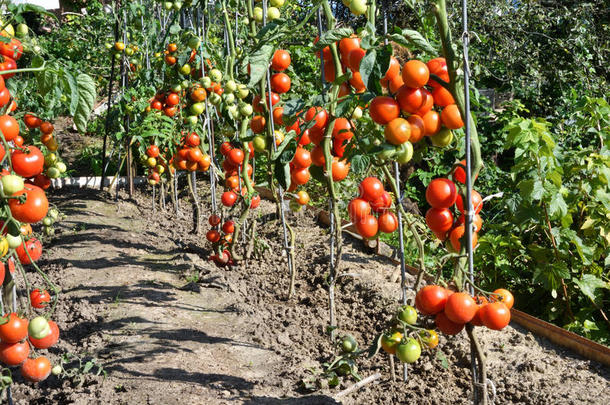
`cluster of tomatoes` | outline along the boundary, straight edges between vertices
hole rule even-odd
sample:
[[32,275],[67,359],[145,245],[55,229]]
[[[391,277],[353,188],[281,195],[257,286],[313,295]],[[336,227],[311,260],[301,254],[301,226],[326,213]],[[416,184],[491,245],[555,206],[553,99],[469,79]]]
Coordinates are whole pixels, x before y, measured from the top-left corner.
[[[50,374],[52,370],[51,362],[46,356],[30,357],[31,351],[30,347],[37,349],[47,349],[56,344],[59,338],[59,328],[55,322],[42,316],[38,316],[30,320],[20,317],[17,313],[13,312],[2,317],[5,323],[0,324],[0,361],[7,366],[20,366],[22,376],[27,380],[33,382],[39,382],[45,380]],[[47,292],[36,289],[30,295],[32,306],[36,308],[44,308],[51,298]]]
[[[464,204],[463,199],[454,182],[447,178],[438,178],[431,181],[426,190],[426,199],[431,207],[426,213],[426,222],[428,226],[440,240],[445,241],[448,237],[452,251],[459,252],[461,248],[461,244],[460,240],[465,233],[465,227]],[[472,243],[473,249],[476,245],[478,240],[478,233],[482,227],[482,220],[479,214],[482,208],[482,199],[480,194],[476,191],[472,189],[471,198],[472,204],[475,214],[473,219],[474,231],[472,238]],[[454,171],[453,177],[462,184],[465,180],[464,170],[458,166]],[[450,208],[455,205],[457,212],[462,213],[454,220],[454,215]]]
[[219,267],[231,266],[234,264],[229,251],[228,248],[233,242],[233,235],[235,231],[235,223],[231,220],[225,220],[221,227],[222,218],[216,214],[211,214],[208,221],[211,227],[211,228],[206,234],[206,239],[214,245],[214,251],[220,252],[210,256],[209,259]]
[[473,297],[465,292],[455,292],[438,285],[429,285],[420,289],[416,295],[415,305],[419,312],[425,315],[434,316],[435,324],[440,331],[448,335],[456,335],[464,328],[465,324],[469,323],[475,326],[485,326],[490,329],[501,330],[509,324],[511,316],[510,311],[514,303],[514,296],[507,289],[498,289],[488,296],[480,295]]
[[[266,12],[267,20],[270,21],[280,18],[281,15],[280,8],[282,8],[286,0],[270,0]],[[253,14],[254,18],[257,23],[263,23],[263,8],[256,6],[253,10]]]
[[[244,152],[241,148],[235,147],[229,142],[225,142],[220,146],[220,151],[224,158],[222,165],[225,177],[225,190],[221,196],[221,203],[226,207],[233,207],[238,200],[240,195],[245,197],[246,193],[246,188],[241,186],[240,179],[240,173],[245,156]],[[260,205],[260,195],[257,194],[251,197],[250,208],[255,209]],[[252,183],[253,169],[252,165],[248,163],[247,168],[247,176],[251,179]],[[254,149],[251,142],[248,146],[249,159],[252,159],[254,155]]]
[[380,338],[380,344],[382,349],[387,353],[391,355],[396,355],[401,362],[409,364],[416,362],[421,355],[423,345],[426,349],[433,349],[438,346],[439,340],[438,334],[433,329],[426,329],[416,326],[418,318],[417,310],[411,306],[407,305],[400,308],[393,320],[391,328],[383,333]]
[[[394,232],[398,227],[398,219],[395,213],[390,210],[392,203],[392,197],[384,188],[383,184],[377,177],[366,177],[359,185],[359,196],[351,200],[348,206],[349,215],[358,232],[363,238],[368,239],[374,238],[379,232],[390,233]],[[379,214],[377,217],[372,213]]]
[[180,102],[180,95],[175,92],[171,91],[166,93],[162,92],[158,92],[150,101],[150,109],[146,109],[149,111],[152,109],[162,111],[164,115],[170,117],[174,117],[178,111],[179,106]]

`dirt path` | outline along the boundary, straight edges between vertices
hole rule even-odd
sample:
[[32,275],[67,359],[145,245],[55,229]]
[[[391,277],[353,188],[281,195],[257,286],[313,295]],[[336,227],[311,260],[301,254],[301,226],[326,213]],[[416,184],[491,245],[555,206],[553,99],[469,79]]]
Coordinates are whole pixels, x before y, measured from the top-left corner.
[[[326,266],[325,231],[317,226],[310,214],[299,214],[297,259],[299,275],[297,296],[290,303],[282,300],[286,282],[284,263],[275,226],[260,226],[259,236],[269,247],[259,260],[241,264],[232,271],[218,269],[199,257],[206,257],[204,238],[188,234],[189,218],[152,218],[144,200],[138,204],[107,201],[91,192],[63,192],[53,198],[69,217],[60,225],[58,237],[46,245],[42,265],[61,286],[63,292],[56,318],[61,330],[60,344],[51,353],[52,357],[67,352],[93,356],[103,362],[108,378],[87,376],[85,384],[78,386],[52,378],[38,387],[17,383],[13,389],[17,404],[242,404],[337,404],[331,397],[337,390],[323,390],[321,394],[310,394],[297,388],[300,379],[309,376],[308,367],[320,368],[320,363],[329,359],[334,351],[323,332],[327,322],[326,299],[323,283]],[[499,403],[552,404],[610,404],[609,375],[600,365],[576,357],[516,327],[502,332],[482,332]],[[390,382],[386,356],[379,355],[358,365],[362,376],[381,371],[385,378],[344,400],[345,404],[426,403],[467,403],[470,379],[465,337],[443,339],[440,347],[450,363],[448,371],[428,352],[411,370],[412,379],[406,385]],[[399,288],[394,279],[395,266],[366,254],[348,243],[344,255],[346,271],[358,275],[340,284],[338,315],[343,331],[353,334],[363,346],[379,332],[395,308]],[[263,202],[261,213],[273,212],[273,205]],[[188,275],[199,273],[198,283],[189,282]],[[346,380],[340,389],[354,383]]]

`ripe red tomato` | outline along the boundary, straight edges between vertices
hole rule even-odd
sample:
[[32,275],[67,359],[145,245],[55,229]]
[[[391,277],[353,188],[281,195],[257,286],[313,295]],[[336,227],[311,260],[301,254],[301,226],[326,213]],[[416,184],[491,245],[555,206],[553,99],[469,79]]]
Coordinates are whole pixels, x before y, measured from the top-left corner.
[[275,52],[272,59],[271,64],[272,69],[276,71],[282,71],[286,69],[290,66],[291,60],[290,53],[285,50],[278,49]]
[[[305,116],[305,121],[310,122],[311,120],[315,120],[315,123],[312,128],[317,128],[323,130],[326,126],[328,122],[328,114],[324,108],[320,107],[312,107],[308,109],[308,110]],[[310,130],[311,132],[311,127]]]
[[[23,244],[19,245],[15,250],[16,253],[21,264],[26,265],[36,261],[41,257],[42,253],[42,244],[37,238],[31,238],[25,242],[25,250]],[[27,253],[25,252],[27,248]]]
[[30,337],[28,338],[30,342],[35,348],[40,349],[46,349],[52,346],[57,343],[60,334],[58,326],[54,321],[50,320],[49,319],[48,323],[51,330],[51,333],[45,337],[41,339],[37,339]]
[[234,148],[229,152],[227,156],[227,160],[234,166],[240,166],[244,159],[244,154],[242,150],[237,148]]
[[365,200],[361,198],[353,198],[348,205],[348,211],[351,221],[355,222],[360,219],[370,215],[371,211],[371,207],[369,203]]
[[376,213],[380,213],[384,212],[391,207],[392,203],[392,197],[388,192],[384,190],[380,197],[370,202],[372,210]]
[[252,197],[251,200],[250,208],[254,209],[258,207],[260,205],[261,199],[260,195],[257,194]]
[[[461,249],[461,244],[460,240],[463,236],[465,232],[465,225],[459,225],[452,229],[449,235],[450,242],[453,249],[458,253]],[[478,242],[478,237],[476,232],[472,234],[472,246],[474,250]]]
[[6,43],[4,42],[0,42],[0,54],[6,57],[11,58],[15,60],[19,60],[23,53],[23,46],[20,40],[16,38],[11,38],[10,42]]
[[385,125],[394,119],[399,117],[400,113],[400,109],[399,104],[395,101],[393,97],[385,96],[376,96],[371,102],[369,108],[369,112],[372,120],[377,123],[381,125]]
[[452,129],[458,129],[463,127],[464,123],[462,119],[461,114],[456,104],[449,104],[442,110],[441,115],[441,121],[447,128]]
[[424,121],[419,115],[413,114],[408,117],[407,121],[409,122],[411,130],[409,140],[411,143],[415,143],[419,141],[423,138],[425,134]]
[[[438,58],[434,58],[427,62],[427,66],[431,74],[434,74],[444,81],[449,83],[450,79],[449,77],[448,70],[445,58],[440,57]],[[428,83],[431,87],[435,88],[441,85],[435,81],[430,79]]]
[[[455,167],[452,173],[453,175],[454,180],[463,184],[465,184],[466,178],[465,170],[460,166],[455,166]],[[467,161],[463,160],[459,162],[459,163],[464,166],[465,166]],[[476,175],[473,181],[476,181],[478,175]]]
[[214,243],[218,242],[219,241],[221,236],[219,232],[213,228],[206,233],[206,238],[209,242]]
[[232,191],[227,191],[222,194],[221,199],[222,204],[227,207],[230,207],[234,205],[238,197],[236,193]]
[[51,364],[47,357],[42,356],[35,359],[31,359],[29,358],[24,361],[21,367],[21,373],[23,377],[27,380],[31,382],[40,382],[46,379],[50,375],[51,371]]
[[514,298],[513,294],[509,291],[505,289],[501,288],[497,289],[492,293],[496,295],[490,297],[490,301],[493,302],[497,301],[502,303],[505,304],[508,309],[512,308],[514,304]]
[[379,228],[377,219],[373,215],[368,215],[359,219],[355,223],[356,228],[358,232],[362,237],[366,239],[370,239],[376,236]]
[[22,363],[26,360],[28,356],[30,351],[29,344],[26,342],[17,343],[19,342],[10,343],[3,341],[0,344],[0,361],[5,364],[9,366],[16,366]]
[[355,35],[348,38],[344,38],[340,40],[338,45],[338,49],[341,55],[341,58],[344,63],[347,63],[349,55],[354,49],[360,48],[360,44],[361,40]]
[[30,294],[30,300],[32,307],[39,309],[46,307],[51,300],[51,298],[47,290],[33,289]]
[[2,115],[0,118],[0,130],[5,139],[8,141],[14,140],[18,136],[20,132],[19,124],[15,118],[11,116],[7,115]]
[[456,292],[449,296],[444,309],[445,314],[451,321],[459,324],[470,322],[478,310],[478,307],[473,298],[469,294],[462,292]]
[[427,187],[425,196],[428,203],[435,208],[448,208],[455,203],[458,195],[456,186],[451,180],[444,178],[438,178],[431,181]]
[[422,87],[427,84],[429,77],[429,70],[427,66],[423,62],[414,59],[407,61],[403,67],[402,73],[402,77],[405,84],[406,85],[413,88],[418,88]]
[[287,74],[283,73],[274,73],[271,78],[271,86],[273,91],[279,94],[285,93],[289,91],[291,86],[291,79]]
[[[24,116],[24,122],[29,129],[37,128],[41,126],[42,122],[42,120],[38,117],[32,114],[33,113],[29,113]],[[2,82],[3,84],[3,80],[2,78]]]
[[40,149],[34,146],[29,146],[22,150],[15,149],[11,155],[11,161],[13,165],[13,170],[21,176],[27,178],[35,176],[43,172],[44,166],[44,157]]
[[211,226],[217,226],[219,223],[220,225],[221,220],[220,216],[216,215],[217,214],[213,214],[209,216],[209,221],[208,221]]
[[28,320],[21,318],[14,312],[8,315],[9,319],[5,324],[0,325],[0,340],[4,343],[14,343],[18,342],[22,340],[27,336],[28,332]]
[[49,204],[44,191],[40,188],[31,184],[25,184],[24,189],[21,190],[13,194],[13,196],[19,196],[25,194],[26,198],[24,203],[20,203],[19,199],[11,199],[8,201],[9,207],[14,218],[21,222],[30,223],[35,223],[43,219],[47,215]]
[[[4,61],[0,64],[0,72],[4,71],[15,70],[17,69],[17,65],[15,61],[15,60],[8,56],[3,56]],[[4,79],[8,79],[14,76],[16,74],[14,73],[6,73],[1,75]]]
[[[472,207],[474,210],[476,215],[477,214],[481,212],[483,204],[481,195],[475,190],[472,190],[471,197]],[[464,213],[464,207],[462,197],[459,193],[456,199],[456,206],[461,213]]]
[[403,85],[398,90],[396,95],[396,99],[398,102],[402,111],[408,113],[413,114],[417,112],[424,104],[425,98],[421,88],[413,88]]
[[[424,124],[424,133],[428,136],[436,134],[440,130],[441,126],[441,122],[439,114],[435,111],[431,110],[421,116],[423,120]],[[419,116],[419,111],[418,114]]]
[[367,201],[371,201],[375,200],[380,197],[383,193],[384,189],[383,183],[379,179],[375,177],[368,177],[361,181],[359,185],[359,189],[360,197]]
[[229,220],[224,223],[222,227],[223,232],[230,234],[234,233],[235,230],[235,226],[234,221]]
[[292,161],[297,168],[308,168],[312,164],[312,160],[311,153],[306,149],[301,147],[297,147],[295,154]]
[[353,49],[349,52],[348,57],[346,63],[349,68],[354,72],[358,72],[362,58],[366,55],[366,50],[363,49],[359,47]]
[[159,147],[153,144],[147,148],[146,153],[149,157],[156,158],[159,156]]
[[336,119],[334,123],[332,134],[332,138],[342,141],[349,140],[355,135],[351,132],[352,126],[348,119],[340,117]]
[[426,213],[426,222],[429,227],[433,232],[437,233],[441,233],[446,232],[450,230],[453,224],[453,215],[449,209],[445,208],[430,208]]
[[434,99],[434,104],[441,107],[445,107],[456,102],[453,97],[449,91],[443,87],[440,86],[433,89],[432,93],[433,101]]
[[435,323],[438,329],[442,332],[447,335],[456,335],[461,332],[464,327],[464,323],[456,323],[452,321],[448,318],[444,312],[439,312],[435,318]]
[[302,185],[307,183],[309,181],[310,177],[310,173],[308,168],[301,168],[303,169],[298,169],[292,172],[291,174],[291,178],[294,183],[298,185]]
[[484,325],[490,329],[497,330],[501,330],[509,324],[511,316],[509,310],[504,303],[500,302],[493,302],[483,306],[480,310],[480,317]]
[[378,221],[380,231],[386,233],[391,233],[395,231],[398,227],[398,220],[397,215],[390,211],[386,211],[379,216]]
[[168,96],[167,96],[165,101],[167,105],[171,107],[172,106],[178,105],[180,102],[180,96],[176,93],[171,92]]
[[384,136],[387,142],[393,145],[399,145],[403,144],[408,141],[411,135],[411,126],[407,120],[399,117],[389,122],[386,126],[384,130]]
[[417,292],[415,301],[416,307],[423,315],[433,315],[443,311],[448,298],[448,293],[446,289],[437,285],[429,285],[422,288]]
[[350,163],[349,163],[344,160],[339,160],[336,156],[333,160],[331,168],[333,181],[338,182],[344,180],[347,176],[349,172],[350,167]]

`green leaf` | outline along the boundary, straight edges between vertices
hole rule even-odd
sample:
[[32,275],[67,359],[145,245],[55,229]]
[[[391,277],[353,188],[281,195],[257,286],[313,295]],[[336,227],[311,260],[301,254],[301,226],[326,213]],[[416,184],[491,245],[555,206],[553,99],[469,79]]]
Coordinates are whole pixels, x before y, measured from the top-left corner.
[[372,358],[373,357],[378,353],[381,348],[381,344],[382,334],[378,334],[375,338],[368,350],[368,358]]
[[539,180],[528,179],[521,181],[518,185],[520,192],[521,197],[525,200],[529,202],[536,200],[540,200],[544,192],[544,189],[541,181]]
[[249,60],[251,72],[250,77],[249,86],[253,87],[261,81],[267,72],[269,64],[274,52],[274,47],[270,44],[265,44],[258,49],[250,56]]
[[388,35],[388,39],[395,42],[404,47],[409,48],[415,47],[416,48],[432,54],[438,53],[436,49],[417,31],[407,29],[403,29],[402,32]]
[[579,287],[582,293],[589,298],[592,302],[597,302],[598,298],[595,293],[596,290],[601,288],[610,290],[610,283],[604,281],[596,276],[592,274],[584,274],[579,281],[577,278],[573,280],[575,284]]
[[179,24],[175,23],[176,24],[171,25],[169,29],[169,33],[173,35],[175,35],[181,32],[182,29]]
[[314,45],[313,51],[317,52],[321,50],[325,47],[330,45],[344,38],[350,37],[353,33],[352,27],[340,27],[332,30],[327,31],[322,34],[319,41]]
[[449,363],[447,358],[443,352],[439,350],[436,350],[436,359],[440,361],[441,363],[441,367],[445,369],[448,369],[449,367]]
[[62,69],[61,73],[64,83],[66,83],[68,88],[70,92],[70,105],[69,109],[70,115],[74,116],[75,113],[78,106],[79,100],[78,84],[76,79],[71,73],[67,71]]
[[93,108],[97,94],[94,80],[88,74],[81,73],[77,76],[78,92],[78,104],[74,116],[74,122],[79,132],[85,132],[87,128],[87,124]]
[[291,182],[290,171],[290,167],[288,163],[284,164],[274,164],[274,176],[278,181],[281,187],[285,189],[289,189]]
[[562,195],[557,193],[550,201],[549,206],[549,214],[552,218],[557,216],[562,217],[566,215],[568,208]]
[[353,156],[350,163],[351,163],[351,169],[353,173],[358,174],[364,173],[368,168],[370,165],[370,157],[366,155],[357,155]]

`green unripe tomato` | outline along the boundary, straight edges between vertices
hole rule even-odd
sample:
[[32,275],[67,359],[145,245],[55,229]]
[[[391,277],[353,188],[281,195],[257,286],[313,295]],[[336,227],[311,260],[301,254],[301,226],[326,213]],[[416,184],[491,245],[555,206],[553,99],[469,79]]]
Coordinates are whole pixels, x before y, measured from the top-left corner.
[[352,336],[348,335],[343,338],[343,339],[341,343],[341,348],[344,353],[349,353],[354,352],[357,348],[358,346],[356,341]]
[[253,109],[252,105],[248,104],[242,104],[239,110],[241,115],[245,117],[248,117],[252,115],[253,113]]
[[352,0],[349,6],[350,11],[355,15],[358,16],[362,15],[367,11],[367,7],[366,0]]
[[207,88],[211,87],[212,81],[212,80],[209,76],[205,76],[200,79],[200,83],[201,83],[203,87],[207,89]]
[[409,364],[413,363],[417,361],[421,355],[421,347],[419,343],[413,338],[409,338],[406,343],[402,343],[398,345],[396,350],[396,354],[398,358],[401,362]]
[[452,131],[444,127],[435,134],[430,137],[431,143],[432,141],[433,146],[440,147],[446,147],[451,143],[453,139],[453,135]]
[[177,1],[173,3],[173,8],[175,11],[179,11],[182,7],[182,2]]
[[227,107],[227,110],[230,115],[233,119],[238,119],[240,118],[239,115],[240,114],[237,105],[233,104]]
[[13,175],[9,174],[2,177],[1,182],[3,190],[5,195],[9,196],[19,191],[23,190],[24,186],[24,181],[22,177],[17,175]]
[[62,162],[57,162],[55,165],[55,166],[62,174],[66,172],[67,170],[67,166]]
[[414,325],[417,321],[417,319],[418,315],[416,310],[413,306],[407,305],[408,306],[404,306],[399,310],[398,314],[398,318],[404,322],[409,323],[407,324]]
[[187,125],[194,126],[196,125],[198,121],[198,117],[195,115],[190,115],[185,118],[185,122]]
[[29,336],[35,339],[43,339],[51,333],[51,330],[47,320],[43,316],[39,316],[32,319],[29,323],[28,328],[28,332]]
[[247,97],[249,94],[249,90],[246,85],[242,84],[239,84],[237,87],[237,96],[239,99],[243,99]]
[[179,68],[179,72],[183,75],[189,75],[191,72],[191,67],[188,63]]
[[257,23],[262,23],[263,19],[263,11],[261,7],[255,7],[253,11],[254,18]]
[[217,69],[213,69],[209,72],[209,76],[212,81],[213,82],[220,83],[220,80],[221,82],[223,76],[221,71]]
[[52,218],[53,221],[57,220],[59,216],[59,212],[57,209],[53,208],[51,208],[48,212],[48,216]]
[[353,112],[351,117],[353,120],[357,120],[363,117],[363,111],[360,107],[356,107]]
[[193,50],[197,50],[200,46],[201,42],[199,38],[195,36],[194,36],[190,38],[188,42],[188,47]]
[[279,8],[283,7],[284,3],[285,5],[285,0],[270,0],[270,2],[271,6]]
[[52,166],[47,169],[47,176],[52,179],[55,179],[60,177],[61,173],[59,169],[55,166]]
[[171,87],[171,91],[175,93],[180,93],[182,89],[182,86],[180,84],[176,84]]
[[22,238],[21,234],[20,234],[16,236],[11,235],[13,234],[7,233],[6,238],[10,249],[15,249],[21,245],[22,245]]
[[202,114],[205,110],[205,103],[201,102],[199,102],[191,105],[189,110],[194,116]]
[[164,2],[163,5],[164,9],[168,11],[171,11],[173,7],[173,3],[171,2]]
[[211,94],[210,92],[209,99],[210,103],[216,106],[219,105],[222,100],[221,96],[216,93],[212,92]]
[[23,38],[27,36],[28,36],[29,30],[28,26],[26,24],[22,23],[21,23],[17,25],[16,30],[16,36],[19,38]]
[[46,216],[48,217],[43,218],[42,222],[44,226],[50,226],[53,224],[53,220],[50,217]]
[[226,82],[225,87],[225,93],[234,93],[237,89],[237,85],[234,80],[230,80]]
[[255,151],[258,152],[263,152],[266,150],[267,146],[267,142],[265,137],[260,135],[258,135],[253,138],[253,146]]
[[278,8],[274,7],[269,7],[267,10],[267,15],[268,21],[272,21],[276,19],[280,18],[280,12]]
[[396,159],[399,164],[405,164],[409,162],[412,158],[413,156],[413,147],[411,143],[407,141],[403,144],[400,145],[398,149],[399,149]]
[[56,365],[52,368],[51,373],[56,376],[57,376],[61,374],[62,370],[62,366],[60,365]]
[[223,96],[226,103],[231,105],[235,103],[235,95],[231,93],[224,93]]

